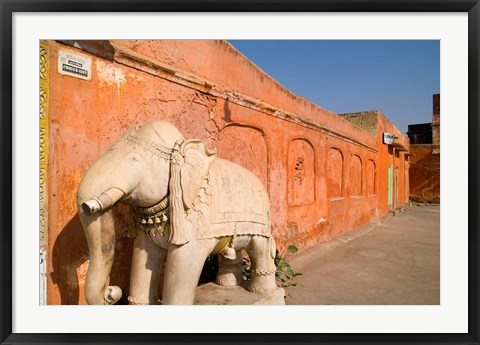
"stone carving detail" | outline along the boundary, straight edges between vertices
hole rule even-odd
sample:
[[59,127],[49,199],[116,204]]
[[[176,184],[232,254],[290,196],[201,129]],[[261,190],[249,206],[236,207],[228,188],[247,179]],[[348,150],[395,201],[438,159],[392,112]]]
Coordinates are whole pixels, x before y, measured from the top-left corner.
[[241,252],[244,248],[252,259],[252,275],[246,287],[249,291],[260,294],[272,293],[276,290],[274,257],[275,243],[270,230],[270,210],[268,196],[260,180],[251,172],[232,162],[218,158],[203,141],[196,139],[185,139],[175,126],[163,121],[154,121],[133,127],[103,156],[93,163],[83,177],[77,192],[78,211],[89,245],[90,256],[85,293],[88,304],[114,304],[121,298],[122,292],[118,286],[110,286],[105,289],[114,258],[115,221],[113,207],[121,200],[128,201],[133,207],[137,217],[138,233],[135,239],[131,270],[129,303],[134,304],[158,304],[157,294],[161,267],[166,262],[161,304],[192,304],[202,267],[207,257],[212,254],[219,254],[219,271],[216,282],[224,286],[238,285],[243,282],[241,268],[242,256]]
[[309,142],[304,139],[296,139],[290,142],[288,153],[288,201],[289,205],[303,205],[311,203],[315,200],[315,179],[314,175],[315,168],[313,147]]
[[167,227],[169,224],[169,218],[170,210],[168,200],[168,198],[165,198],[155,205],[150,207],[134,207],[135,214],[137,219],[137,224],[141,231],[142,231],[148,235],[156,237],[157,233],[163,236]]
[[41,120],[45,120],[46,116],[47,100],[47,91],[45,87],[40,86],[40,118]]
[[302,185],[304,178],[304,166],[303,168],[304,158],[302,157],[298,157],[296,160],[294,175],[294,179],[295,181],[298,185]]
[[48,66],[47,66],[49,54],[48,53],[48,43],[44,41],[41,42],[40,51],[40,79],[42,80],[46,80],[48,75]]

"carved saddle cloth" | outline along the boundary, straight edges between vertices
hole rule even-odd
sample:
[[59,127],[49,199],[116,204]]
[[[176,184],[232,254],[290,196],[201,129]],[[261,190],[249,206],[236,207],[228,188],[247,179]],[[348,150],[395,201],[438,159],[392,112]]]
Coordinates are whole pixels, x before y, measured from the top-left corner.
[[262,184],[250,171],[232,162],[216,158],[210,168],[209,173],[200,189],[198,196],[193,208],[198,224],[197,239],[203,239],[228,236],[247,235],[257,235],[271,237],[270,224],[270,209],[268,197]]

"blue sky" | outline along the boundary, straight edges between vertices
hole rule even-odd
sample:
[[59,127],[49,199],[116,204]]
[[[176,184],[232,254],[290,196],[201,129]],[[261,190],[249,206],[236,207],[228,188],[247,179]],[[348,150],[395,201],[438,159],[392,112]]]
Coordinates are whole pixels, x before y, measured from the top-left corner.
[[432,112],[432,95],[440,92],[440,42],[436,40],[233,40],[229,42],[264,71],[297,95],[302,96],[323,108],[330,109],[338,114],[378,109],[402,131],[406,133],[408,124],[431,122]]

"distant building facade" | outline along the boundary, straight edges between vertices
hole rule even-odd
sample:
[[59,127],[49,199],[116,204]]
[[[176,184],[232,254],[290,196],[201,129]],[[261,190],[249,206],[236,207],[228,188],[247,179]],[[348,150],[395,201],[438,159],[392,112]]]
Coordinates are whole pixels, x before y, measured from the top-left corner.
[[407,134],[410,140],[411,165],[410,170],[410,199],[417,202],[440,203],[440,94],[434,94],[432,102],[432,122],[424,124],[415,124],[409,125]]
[[[272,233],[280,250],[293,243],[302,250],[333,238],[358,226],[402,207],[409,199],[409,140],[379,111],[338,115],[295,95],[261,70],[227,42],[207,40],[156,41],[140,40],[113,40],[109,41],[41,41],[41,101],[48,105],[42,108],[41,123],[42,152],[41,157],[41,233],[42,252],[46,260],[46,288],[48,304],[85,304],[84,287],[88,263],[88,249],[77,213],[76,193],[81,177],[92,162],[104,153],[130,126],[155,119],[163,119],[175,125],[186,138],[200,138],[211,148],[215,148],[219,157],[231,160],[252,171],[266,187],[270,197]],[[110,277],[115,284],[128,291],[130,262],[133,241],[128,235],[131,224],[129,209],[122,209],[118,216],[115,263]],[[66,73],[59,73],[62,56],[69,56],[85,64],[85,71],[70,67]]]
[[403,208],[409,201],[409,171],[410,167],[409,160],[409,143],[408,138],[383,115],[379,110],[344,114],[340,114],[340,116],[370,133],[377,138],[377,149],[378,147],[377,160],[380,165],[379,178],[380,187],[381,194],[378,196],[380,204],[387,207],[388,211],[395,213]]

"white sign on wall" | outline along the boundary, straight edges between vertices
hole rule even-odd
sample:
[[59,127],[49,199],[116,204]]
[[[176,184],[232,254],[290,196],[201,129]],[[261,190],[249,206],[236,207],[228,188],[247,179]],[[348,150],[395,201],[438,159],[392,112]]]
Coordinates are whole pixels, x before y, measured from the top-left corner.
[[91,80],[91,74],[92,58],[76,52],[69,50],[61,49],[58,54],[58,73],[65,75],[71,76],[85,80]]
[[393,144],[394,138],[395,138],[394,134],[390,133],[388,133],[384,132],[383,135],[383,143],[386,144]]

